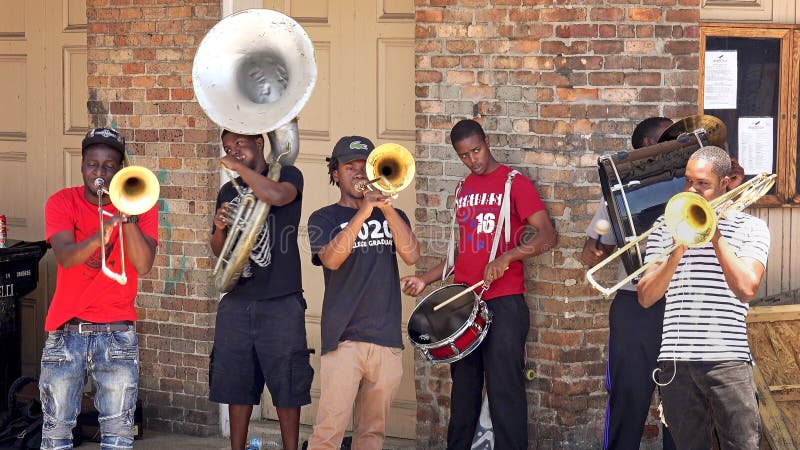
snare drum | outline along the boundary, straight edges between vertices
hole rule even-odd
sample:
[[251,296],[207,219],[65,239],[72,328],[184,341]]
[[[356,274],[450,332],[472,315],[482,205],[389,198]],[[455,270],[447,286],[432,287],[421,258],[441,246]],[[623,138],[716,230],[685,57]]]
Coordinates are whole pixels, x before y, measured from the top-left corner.
[[476,349],[485,337],[491,323],[492,315],[485,303],[472,292],[467,293],[437,311],[433,310],[438,304],[469,288],[461,283],[442,287],[429,294],[418,303],[412,312],[408,324],[408,336],[413,346],[419,349],[426,358],[435,363],[450,363],[460,360]]

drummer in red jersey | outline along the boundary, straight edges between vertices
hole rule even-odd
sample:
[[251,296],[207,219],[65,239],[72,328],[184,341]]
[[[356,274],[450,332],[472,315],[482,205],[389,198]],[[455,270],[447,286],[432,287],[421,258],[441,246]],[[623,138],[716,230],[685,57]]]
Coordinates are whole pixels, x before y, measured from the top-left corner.
[[[472,285],[482,280],[488,289],[478,291],[493,315],[493,321],[483,342],[474,352],[451,364],[452,389],[447,444],[449,450],[470,448],[480,412],[485,381],[495,439],[495,449],[527,449],[527,401],[524,383],[525,343],[530,325],[529,312],[524,297],[524,259],[546,252],[555,245],[557,237],[550,217],[531,180],[495,159],[489,149],[489,140],[478,121],[467,119],[457,123],[451,131],[451,142],[458,156],[471,172],[459,186],[456,193],[455,214],[460,233],[457,247],[449,259],[455,266],[454,282]],[[419,295],[428,284],[441,280],[448,270],[444,261],[422,275],[405,277],[401,281],[405,294]],[[537,231],[532,238],[522,239],[527,226]],[[447,315],[447,307],[438,312]]]

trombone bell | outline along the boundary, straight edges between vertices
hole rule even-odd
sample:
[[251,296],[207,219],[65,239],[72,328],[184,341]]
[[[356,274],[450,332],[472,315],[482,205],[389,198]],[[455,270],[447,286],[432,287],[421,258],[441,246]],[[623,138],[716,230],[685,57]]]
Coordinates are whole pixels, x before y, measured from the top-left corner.
[[366,174],[370,182],[364,185],[360,190],[365,190],[368,184],[373,184],[381,191],[393,196],[410,185],[415,175],[415,162],[409,150],[399,144],[387,143],[377,147],[370,153],[366,162]]
[[155,175],[149,170],[141,166],[128,166],[116,173],[109,184],[108,195],[113,205],[121,212],[127,215],[139,215],[151,209],[157,201],[160,193],[159,183]]
[[695,193],[683,192],[672,197],[667,204],[664,215],[667,229],[677,243],[682,245],[695,246],[709,242],[715,233],[717,222],[716,214],[708,202],[701,196]]

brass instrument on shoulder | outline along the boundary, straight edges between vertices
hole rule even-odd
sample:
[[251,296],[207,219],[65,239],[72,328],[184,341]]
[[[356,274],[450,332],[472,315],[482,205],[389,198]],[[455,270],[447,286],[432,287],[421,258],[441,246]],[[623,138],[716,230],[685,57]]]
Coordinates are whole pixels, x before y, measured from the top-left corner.
[[[762,173],[709,202],[696,193],[684,192],[674,195],[667,203],[663,218],[659,220],[650,228],[587,271],[586,278],[593,287],[607,297],[638,276],[654,263],[661,261],[680,245],[693,246],[703,245],[711,240],[716,230],[718,218],[723,218],[728,214],[743,210],[767,193],[774,183],[777,175]],[[627,252],[630,248],[637,245],[655,231],[665,226],[675,241],[673,245],[665,250],[649,263],[644,264],[612,287],[601,286],[594,278],[594,273]]]
[[415,177],[415,162],[409,150],[399,144],[388,143],[380,145],[370,152],[366,164],[367,181],[359,183],[355,186],[356,190],[364,191],[373,185],[385,194],[396,198],[398,192],[409,186]]
[[[271,148],[269,178],[278,182],[282,165],[292,165],[299,152],[299,137],[296,116],[308,100],[315,84],[317,73],[312,42],[302,27],[290,17],[276,11],[261,9],[251,9],[235,13],[223,19],[210,30],[201,42],[194,60],[192,76],[195,95],[207,116],[220,127],[241,135],[259,135],[267,132]],[[240,192],[241,202],[237,210],[229,212],[228,235],[213,272],[215,287],[222,292],[228,292],[236,285],[259,235],[265,224],[271,205],[258,201],[254,195]],[[223,166],[224,170],[235,179],[227,168]]]
[[109,184],[108,189],[104,187],[104,181],[101,177],[94,180],[94,184],[97,189],[98,203],[98,211],[100,223],[101,255],[101,269],[105,275],[123,285],[127,283],[127,279],[125,267],[124,240],[121,225],[119,231],[119,238],[121,269],[120,273],[113,272],[106,264],[104,221],[104,215],[112,215],[102,209],[102,195],[108,195],[111,202],[120,212],[126,215],[138,215],[149,211],[157,202],[160,191],[160,185],[155,175],[147,168],[140,166],[127,166],[116,173]]

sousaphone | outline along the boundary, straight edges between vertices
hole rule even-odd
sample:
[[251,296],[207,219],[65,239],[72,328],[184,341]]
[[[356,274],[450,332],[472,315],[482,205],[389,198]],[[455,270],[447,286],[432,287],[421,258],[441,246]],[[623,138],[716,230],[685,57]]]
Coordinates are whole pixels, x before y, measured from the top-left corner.
[[[296,116],[310,98],[317,76],[313,45],[305,30],[293,19],[277,11],[262,9],[251,9],[235,13],[221,20],[206,35],[200,45],[194,60],[192,74],[195,96],[208,117],[220,127],[239,134],[256,135],[267,133],[271,145],[269,178],[275,181],[279,179],[281,165],[292,165],[299,151],[299,139]],[[257,200],[254,195],[240,191],[241,201],[238,208],[227,211],[228,235],[214,270],[215,286],[222,292],[230,291],[236,285],[268,216],[270,205]]]

